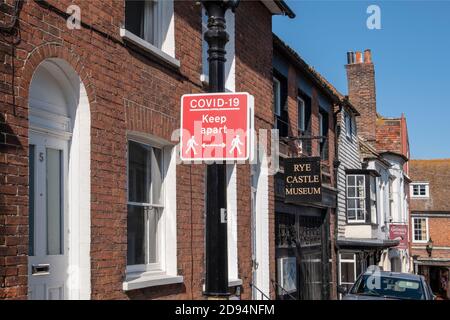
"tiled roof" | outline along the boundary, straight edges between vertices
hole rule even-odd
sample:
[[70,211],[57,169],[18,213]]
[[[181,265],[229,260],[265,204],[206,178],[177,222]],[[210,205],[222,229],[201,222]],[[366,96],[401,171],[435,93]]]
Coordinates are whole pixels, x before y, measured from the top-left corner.
[[384,159],[383,158],[381,154],[370,144],[360,136],[358,136],[359,140],[360,152],[361,162],[363,162],[367,160],[373,160],[375,159],[383,163],[387,166],[389,167],[390,163]]
[[449,200],[450,192],[450,159],[434,159],[430,160],[410,160],[409,164],[410,168],[410,176],[413,182],[429,182],[429,198],[422,199],[412,198],[410,203],[411,211],[450,211],[450,204]]
[[376,122],[376,149],[380,152],[385,152],[390,151],[398,154],[402,154],[401,125],[401,118],[385,118],[378,115]]
[[281,0],[274,0],[274,1],[278,7],[279,7],[282,12],[290,18],[292,19],[296,17],[296,15],[292,10],[286,3],[285,1]]
[[373,158],[378,158],[381,156],[380,155],[376,150],[375,148],[374,148],[361,137],[359,136],[360,156],[361,154],[362,159]]

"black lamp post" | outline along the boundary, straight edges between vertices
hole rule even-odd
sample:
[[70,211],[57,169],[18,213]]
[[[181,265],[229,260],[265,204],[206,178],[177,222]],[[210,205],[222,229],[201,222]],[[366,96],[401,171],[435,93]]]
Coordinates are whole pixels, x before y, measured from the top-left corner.
[[430,238],[427,244],[426,249],[427,252],[429,257],[431,257],[433,248],[433,242],[431,238]]
[[[225,297],[229,295],[228,280],[227,233],[227,221],[220,215],[227,209],[227,199],[226,164],[212,164],[207,166],[207,170],[206,174],[207,178],[206,213],[206,257],[205,296]],[[209,82],[209,92],[213,93],[225,91],[225,66],[226,56],[225,46],[229,39],[226,29],[225,13],[229,9],[234,10],[240,1],[225,0],[219,1],[201,0],[208,16],[208,29],[204,35],[204,39],[208,42]]]

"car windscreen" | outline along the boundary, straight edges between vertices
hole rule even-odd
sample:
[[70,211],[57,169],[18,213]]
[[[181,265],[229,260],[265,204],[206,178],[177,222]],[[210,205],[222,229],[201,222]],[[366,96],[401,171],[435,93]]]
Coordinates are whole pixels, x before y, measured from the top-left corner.
[[390,298],[399,299],[404,299],[421,300],[425,299],[424,291],[419,280],[413,280],[394,277],[388,277],[375,274],[363,275],[355,285],[351,291],[352,294],[366,295]]

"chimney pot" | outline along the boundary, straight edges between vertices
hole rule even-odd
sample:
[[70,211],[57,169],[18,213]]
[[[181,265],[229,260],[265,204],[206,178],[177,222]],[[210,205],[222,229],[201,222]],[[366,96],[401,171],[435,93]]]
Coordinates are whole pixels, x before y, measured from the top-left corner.
[[348,51],[347,54],[347,64],[353,64],[355,62],[354,53],[353,51]]
[[366,49],[364,52],[364,62],[367,63],[372,63],[371,51],[370,49]]
[[356,63],[361,63],[363,62],[362,58],[362,54],[361,51],[357,51],[356,54]]

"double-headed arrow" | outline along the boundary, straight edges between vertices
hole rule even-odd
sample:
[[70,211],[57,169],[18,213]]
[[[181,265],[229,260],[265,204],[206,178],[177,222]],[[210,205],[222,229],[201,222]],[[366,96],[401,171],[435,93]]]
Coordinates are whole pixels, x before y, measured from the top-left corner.
[[225,143],[217,144],[207,144],[203,143],[202,146],[203,148],[208,147],[219,147],[223,148],[227,146],[226,145]]

